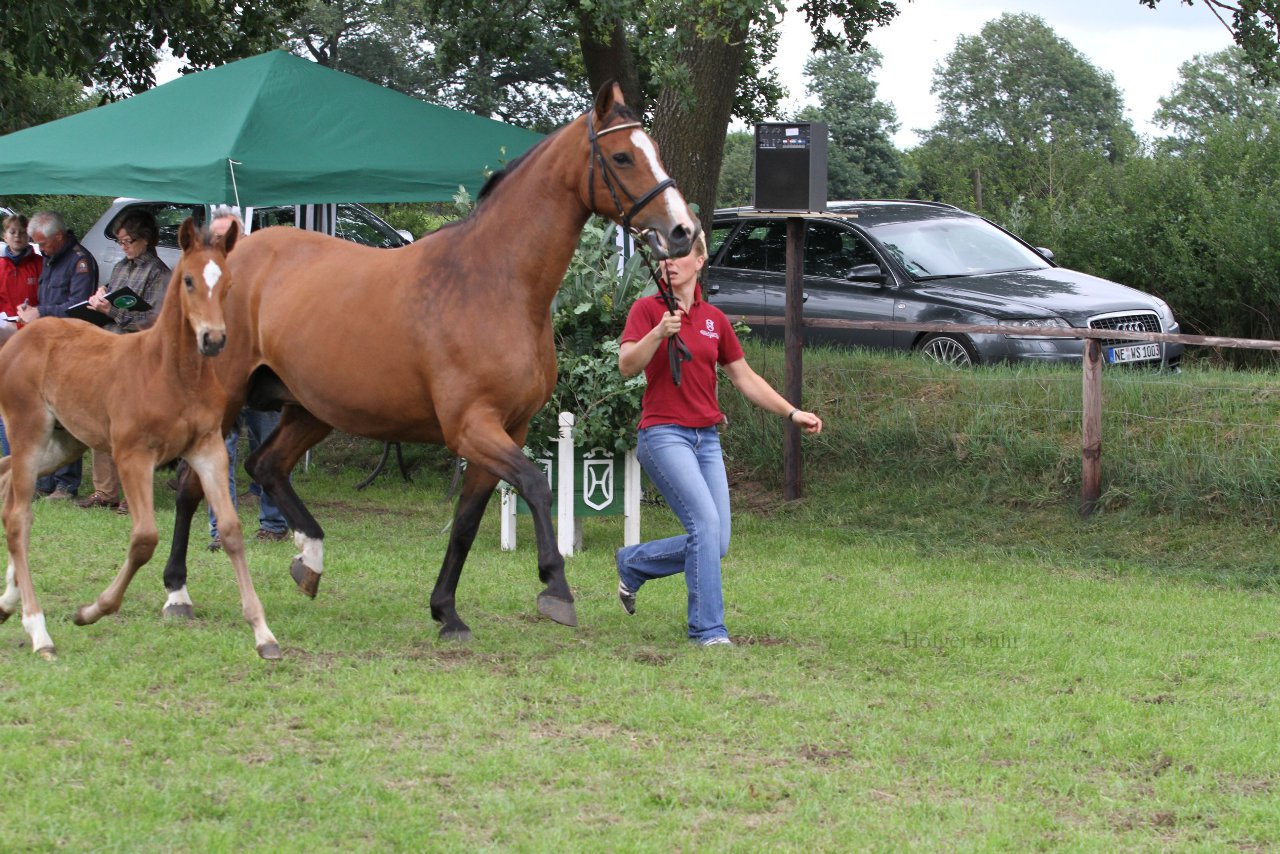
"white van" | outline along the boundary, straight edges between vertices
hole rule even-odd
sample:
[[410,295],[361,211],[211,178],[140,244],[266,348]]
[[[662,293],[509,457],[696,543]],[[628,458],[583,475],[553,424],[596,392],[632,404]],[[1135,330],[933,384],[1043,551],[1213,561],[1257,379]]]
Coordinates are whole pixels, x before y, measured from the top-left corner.
[[[177,240],[178,231],[183,221],[192,216],[200,223],[207,221],[209,206],[201,204],[179,203],[118,197],[108,209],[80,240],[96,259],[101,283],[107,283],[117,263],[124,258],[124,253],[115,241],[116,224],[122,215],[133,210],[146,210],[156,217],[159,230],[156,252],[171,269],[175,264],[180,252]],[[396,248],[413,242],[412,234],[395,229],[366,208],[354,203],[336,204],[335,234],[339,237],[377,248]],[[298,225],[302,206],[245,207],[244,212],[250,231],[277,225]]]

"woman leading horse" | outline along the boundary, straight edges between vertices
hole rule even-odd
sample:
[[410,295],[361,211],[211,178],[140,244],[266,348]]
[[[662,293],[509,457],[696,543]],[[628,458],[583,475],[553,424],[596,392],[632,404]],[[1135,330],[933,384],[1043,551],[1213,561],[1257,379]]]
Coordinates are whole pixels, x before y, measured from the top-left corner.
[[[295,532],[294,577],[303,591],[314,597],[323,568],[323,531],[294,491],[287,475],[304,453],[334,429],[378,440],[443,444],[469,462],[444,559],[429,605],[443,637],[466,638],[471,633],[454,606],[457,581],[497,481],[511,483],[531,507],[538,546],[539,612],[564,625],[576,625],[576,611],[552,530],[549,483],[521,451],[531,417],[548,401],[557,380],[550,306],[589,215],[602,214],[643,235],[660,257],[688,254],[699,227],[659,160],[657,148],[613,84],[605,86],[588,112],[544,140],[488,181],[471,216],[395,251],[375,249],[296,229],[269,228],[245,238],[228,260],[238,285],[227,306],[229,326],[248,333],[230,342],[217,367],[229,394],[228,425],[245,401],[258,408],[282,407],[281,425],[246,463],[246,469],[271,495]],[[181,479],[175,540],[164,582],[171,591],[185,584],[186,540],[201,488],[185,474]]]

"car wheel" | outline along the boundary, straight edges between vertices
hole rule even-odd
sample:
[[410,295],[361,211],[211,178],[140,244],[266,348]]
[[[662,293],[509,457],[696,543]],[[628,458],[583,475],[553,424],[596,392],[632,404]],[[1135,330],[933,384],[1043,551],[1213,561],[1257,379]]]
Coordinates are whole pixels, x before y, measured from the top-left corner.
[[966,338],[958,335],[942,334],[931,334],[924,337],[917,346],[917,351],[927,358],[942,363],[960,367],[966,367],[980,363],[976,351]]

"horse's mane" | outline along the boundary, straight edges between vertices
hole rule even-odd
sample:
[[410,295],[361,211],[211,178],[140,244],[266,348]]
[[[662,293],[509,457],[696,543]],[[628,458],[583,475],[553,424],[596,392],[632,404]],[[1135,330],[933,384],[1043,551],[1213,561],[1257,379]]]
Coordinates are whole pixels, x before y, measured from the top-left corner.
[[[437,233],[463,224],[471,220],[481,210],[486,199],[492,196],[499,184],[508,176],[570,126],[572,121],[547,135],[535,145],[516,157],[499,170],[492,173],[483,185],[477,197],[476,205],[466,218],[445,223],[431,233]],[[610,111],[606,124],[616,118],[626,121],[639,121],[639,117],[630,108],[623,104],[615,104]]]
[[[478,196],[477,203],[482,202],[494,191],[499,183],[508,175],[520,167],[523,162],[570,126],[568,123],[547,136],[536,145],[526,151],[507,164],[504,168],[494,173],[487,179]],[[626,121],[639,121],[639,117],[628,107],[624,104],[614,104],[605,122],[607,126],[614,118]]]

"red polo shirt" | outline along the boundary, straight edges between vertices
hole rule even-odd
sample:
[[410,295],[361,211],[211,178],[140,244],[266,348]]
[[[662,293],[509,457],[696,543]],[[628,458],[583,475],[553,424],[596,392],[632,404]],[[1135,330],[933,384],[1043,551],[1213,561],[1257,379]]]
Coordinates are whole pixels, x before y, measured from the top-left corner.
[[[718,405],[716,366],[729,364],[743,358],[742,348],[730,323],[722,311],[701,299],[700,289],[692,306],[682,319],[680,337],[692,354],[692,360],[682,364],[681,385],[677,388],[672,379],[666,342],[661,345],[645,368],[647,386],[643,397],[640,429],[662,424],[673,424],[693,428],[712,426],[725,419]],[[622,343],[639,341],[657,325],[667,309],[658,295],[638,299],[631,308],[621,339]]]

